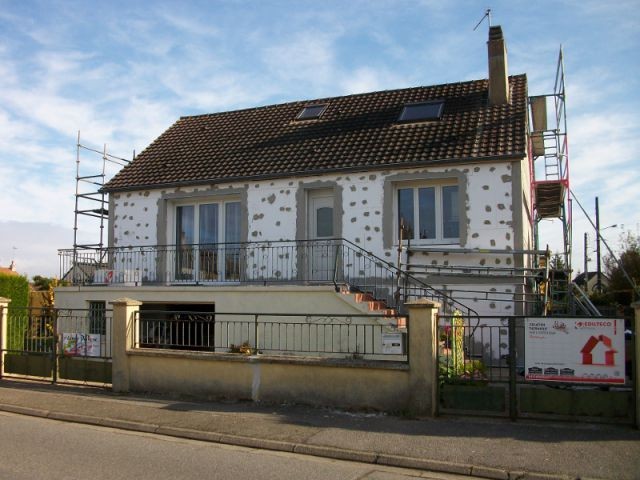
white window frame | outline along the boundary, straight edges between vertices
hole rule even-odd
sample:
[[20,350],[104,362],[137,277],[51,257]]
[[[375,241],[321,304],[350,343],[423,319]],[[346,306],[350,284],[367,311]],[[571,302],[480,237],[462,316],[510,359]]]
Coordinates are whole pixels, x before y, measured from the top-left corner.
[[[200,217],[199,206],[209,204],[218,204],[218,239],[216,244],[225,244],[226,231],[225,227],[226,219],[226,205],[230,203],[238,203],[240,206],[240,215],[242,215],[242,202],[240,196],[232,195],[234,196],[196,197],[190,197],[172,200],[170,204],[168,219],[168,232],[171,245],[177,246],[177,231],[178,207],[192,206],[194,210],[193,235],[194,233],[193,254],[193,269],[195,277],[194,281],[201,283],[200,274],[199,256],[198,255],[200,239]],[[221,274],[220,281],[226,281],[225,276],[224,259],[221,255],[218,260],[218,270]],[[175,265],[171,264],[171,279],[176,276]],[[243,239],[241,237],[237,243],[242,243]],[[210,281],[206,283],[216,283]],[[242,225],[242,217],[240,221]]]
[[[461,206],[461,187],[456,178],[451,180],[433,181],[421,181],[397,183],[393,191],[394,199],[393,207],[394,213],[394,237],[396,245],[399,241],[399,220],[400,218],[398,192],[403,189],[413,189],[413,193],[414,237],[410,239],[403,238],[403,244],[409,241],[414,245],[458,245],[462,242],[460,236],[462,227],[460,210]],[[418,192],[420,188],[435,188],[435,203],[436,233],[435,238],[429,239],[424,239],[416,238],[416,235],[419,230],[419,197]],[[454,186],[458,187],[458,237],[443,237],[444,226],[443,211],[443,187]]]
[[199,243],[200,223],[199,206],[209,204],[215,204],[219,205],[218,210],[218,239],[217,243],[225,243],[224,239],[226,234],[225,230],[226,204],[231,203],[241,203],[240,198],[232,197],[226,197],[223,199],[219,197],[214,197],[210,198],[190,198],[172,201],[171,216],[169,220],[170,229],[169,232],[170,244],[174,245],[177,244],[177,207],[194,206],[194,245]]

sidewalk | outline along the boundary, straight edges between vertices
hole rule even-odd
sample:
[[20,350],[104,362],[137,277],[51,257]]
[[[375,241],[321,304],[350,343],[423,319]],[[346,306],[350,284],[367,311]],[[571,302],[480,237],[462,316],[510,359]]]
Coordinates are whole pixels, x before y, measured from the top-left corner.
[[500,419],[445,418],[414,420],[378,414],[351,413],[328,409],[289,405],[266,405],[243,402],[232,403],[187,401],[155,396],[117,395],[105,390],[14,381],[5,379],[0,380],[0,410],[55,419],[252,447],[286,451],[342,459],[500,479],[529,478],[563,478],[640,479],[640,431],[624,426],[519,421],[515,423]]

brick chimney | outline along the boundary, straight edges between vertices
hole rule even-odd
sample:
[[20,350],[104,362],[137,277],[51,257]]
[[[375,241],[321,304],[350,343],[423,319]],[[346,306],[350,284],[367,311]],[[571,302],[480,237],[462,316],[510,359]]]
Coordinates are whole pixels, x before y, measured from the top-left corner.
[[489,82],[489,105],[496,105],[505,104],[510,102],[506,43],[503,36],[502,30],[500,26],[491,26],[489,29],[488,52]]

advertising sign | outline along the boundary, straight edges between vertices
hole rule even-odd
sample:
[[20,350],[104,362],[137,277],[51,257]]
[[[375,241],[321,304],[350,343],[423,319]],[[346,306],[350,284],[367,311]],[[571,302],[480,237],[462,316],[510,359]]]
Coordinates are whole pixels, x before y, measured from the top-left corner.
[[525,380],[605,384],[623,384],[625,380],[625,366],[624,319],[589,318],[584,319],[553,317],[542,317],[525,319]]
[[75,333],[63,333],[62,338],[63,354],[67,356],[80,356],[101,357],[101,335],[97,334]]

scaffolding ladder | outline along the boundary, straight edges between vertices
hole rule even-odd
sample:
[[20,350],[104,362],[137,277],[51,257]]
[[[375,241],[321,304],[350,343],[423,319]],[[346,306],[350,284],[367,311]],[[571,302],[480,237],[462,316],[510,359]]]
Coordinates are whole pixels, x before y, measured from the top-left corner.
[[[550,315],[568,313],[566,306],[573,304],[568,297],[573,290],[571,286],[571,249],[572,240],[571,199],[569,193],[569,163],[567,133],[565,78],[562,46],[558,57],[553,94],[529,97],[529,109],[531,116],[529,139],[529,150],[532,158],[531,165],[531,191],[535,241],[536,249],[539,243],[539,225],[542,220],[551,219],[558,219],[562,225],[563,245],[562,259],[564,265],[562,269],[545,268],[548,273],[547,280],[549,291],[545,294],[553,306],[545,309],[545,313]],[[547,106],[552,105],[551,117],[547,115]]]

